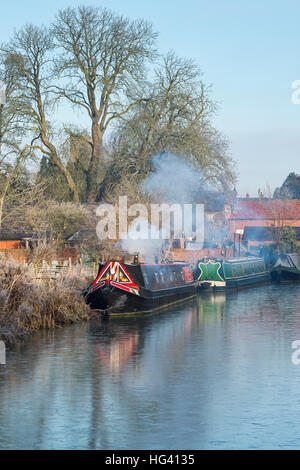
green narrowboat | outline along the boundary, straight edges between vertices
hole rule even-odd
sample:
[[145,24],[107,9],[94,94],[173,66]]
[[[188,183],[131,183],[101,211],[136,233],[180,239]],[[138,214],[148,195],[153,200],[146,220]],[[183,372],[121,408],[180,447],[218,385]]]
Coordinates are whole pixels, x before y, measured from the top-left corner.
[[198,261],[194,273],[194,277],[197,282],[199,290],[221,290],[234,289],[251,286],[257,284],[262,284],[270,281],[270,274],[267,269],[263,258],[256,258],[251,257],[247,258],[221,259],[203,259]]

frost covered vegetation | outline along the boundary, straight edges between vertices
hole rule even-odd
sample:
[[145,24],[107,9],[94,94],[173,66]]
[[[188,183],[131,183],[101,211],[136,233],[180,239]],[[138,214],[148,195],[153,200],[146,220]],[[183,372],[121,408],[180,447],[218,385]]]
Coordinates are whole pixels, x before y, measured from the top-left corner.
[[91,311],[80,294],[80,290],[84,287],[83,281],[75,278],[53,280],[49,279],[43,282],[38,284],[34,282],[28,268],[19,264],[12,260],[0,260],[0,340],[10,343],[24,339],[43,327],[48,329],[62,326],[83,320],[88,320],[91,315]]

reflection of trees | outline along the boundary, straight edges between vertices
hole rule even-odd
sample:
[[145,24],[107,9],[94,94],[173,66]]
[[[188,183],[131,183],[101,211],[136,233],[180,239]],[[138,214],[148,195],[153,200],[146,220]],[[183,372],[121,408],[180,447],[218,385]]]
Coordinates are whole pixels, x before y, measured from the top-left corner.
[[86,326],[80,326],[81,335],[79,338],[75,328],[66,328],[55,333],[55,335],[43,333],[33,339],[30,343],[20,346],[17,354],[13,352],[9,353],[6,370],[1,369],[0,396],[0,437],[8,435],[13,448],[41,448],[44,443],[51,442],[59,448],[73,444],[70,442],[66,442],[60,434],[60,428],[65,427],[69,433],[75,432],[78,425],[74,416],[78,411],[82,418],[82,424],[86,425],[87,414],[84,405],[90,394],[88,390],[91,382],[90,371],[86,367],[89,360],[86,348],[86,337],[85,332]]

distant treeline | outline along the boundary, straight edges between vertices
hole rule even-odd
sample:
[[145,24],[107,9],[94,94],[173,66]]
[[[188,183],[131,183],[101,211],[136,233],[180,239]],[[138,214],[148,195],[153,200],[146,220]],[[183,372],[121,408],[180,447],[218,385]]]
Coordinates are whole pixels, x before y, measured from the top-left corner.
[[297,173],[291,172],[287,177],[281,187],[275,189],[273,197],[276,199],[300,199],[300,175],[296,174]]

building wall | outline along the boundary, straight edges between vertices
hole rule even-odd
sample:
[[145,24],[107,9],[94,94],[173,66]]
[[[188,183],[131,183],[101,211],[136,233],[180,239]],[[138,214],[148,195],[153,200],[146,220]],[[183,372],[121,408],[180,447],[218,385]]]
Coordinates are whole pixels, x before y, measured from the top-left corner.
[[[23,246],[23,242],[16,240],[18,241],[0,241],[0,248],[1,256],[7,257],[11,257],[18,261],[25,261],[28,257],[28,250],[26,251]],[[59,261],[63,261],[71,259],[72,263],[77,263],[80,259],[80,250],[76,247],[71,247],[67,246],[67,247],[55,250],[51,254],[51,259]]]
[[200,259],[205,258],[225,258],[223,257],[231,258],[233,255],[233,248],[226,247],[226,250],[220,248],[212,249],[204,248],[206,249],[197,250],[175,249],[171,250],[173,257],[174,261],[186,261],[190,263],[196,263]]
[[[230,219],[229,222],[229,226],[230,236],[232,240],[237,229],[238,230],[243,230],[247,226],[274,226],[274,219]],[[300,225],[300,218],[298,219],[290,219],[282,220],[280,221],[280,225],[286,225],[299,227]],[[275,225],[277,225],[276,222]]]
[[[260,240],[262,241],[249,240],[248,243],[248,248],[250,249],[252,247],[258,247],[262,245],[267,245],[275,243],[276,242],[267,240],[269,241]],[[300,240],[299,240],[295,243],[300,246]]]
[[0,239],[0,250],[7,250],[20,249],[22,245],[22,244],[20,240],[5,240],[1,241]]

